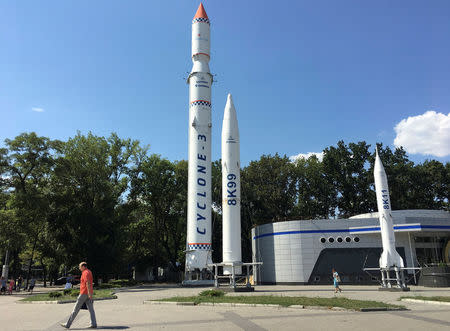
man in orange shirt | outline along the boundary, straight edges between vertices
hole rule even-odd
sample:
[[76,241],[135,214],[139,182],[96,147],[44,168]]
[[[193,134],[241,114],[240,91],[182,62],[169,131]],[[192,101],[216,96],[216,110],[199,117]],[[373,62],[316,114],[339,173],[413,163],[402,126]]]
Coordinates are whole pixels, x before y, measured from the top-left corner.
[[79,265],[79,268],[82,273],[80,281],[80,295],[78,296],[76,304],[67,322],[60,325],[65,328],[69,328],[77,315],[83,304],[85,303],[89,311],[91,320],[91,324],[88,328],[97,328],[96,318],[93,306],[93,278],[92,273],[87,267],[87,263],[82,261]]

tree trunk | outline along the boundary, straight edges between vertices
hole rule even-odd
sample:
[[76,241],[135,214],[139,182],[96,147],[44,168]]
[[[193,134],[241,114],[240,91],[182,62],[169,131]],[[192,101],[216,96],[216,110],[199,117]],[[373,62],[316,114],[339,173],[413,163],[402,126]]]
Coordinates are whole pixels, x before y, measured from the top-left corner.
[[33,245],[33,246],[30,259],[29,262],[28,270],[27,274],[26,285],[26,289],[28,288],[30,273],[31,273],[31,269],[34,255],[34,252],[37,244],[38,236],[37,234],[36,236]]
[[47,279],[45,278],[47,278],[46,267],[43,262],[41,257],[40,261],[43,269],[43,286],[46,287],[46,283]]
[[20,275],[21,271],[18,272],[18,266],[17,266],[19,261],[18,252],[17,248],[16,250],[14,250],[13,256],[14,260],[13,267],[14,272],[13,273],[14,280],[16,280],[19,275]]

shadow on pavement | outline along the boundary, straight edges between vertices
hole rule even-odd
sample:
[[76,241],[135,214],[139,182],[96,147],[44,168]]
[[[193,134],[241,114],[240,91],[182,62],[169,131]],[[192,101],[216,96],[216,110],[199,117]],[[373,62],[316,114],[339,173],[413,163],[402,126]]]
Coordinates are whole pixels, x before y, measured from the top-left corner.
[[116,293],[125,292],[143,292],[158,291],[170,289],[175,288],[181,288],[180,286],[174,285],[172,286],[145,286],[126,288],[119,288],[115,290]]
[[[329,291],[334,292],[334,290],[331,286],[330,289],[301,289],[285,290],[287,289],[279,290],[261,290],[255,289],[254,293],[262,293],[266,292],[270,293],[275,292],[331,292]],[[358,291],[369,291],[371,292],[375,290],[351,290],[351,292]],[[343,291],[344,293],[344,289],[343,287]]]
[[[120,330],[129,329],[129,327],[127,326],[98,326],[97,329],[104,330]],[[70,330],[85,330],[90,328],[70,328]]]

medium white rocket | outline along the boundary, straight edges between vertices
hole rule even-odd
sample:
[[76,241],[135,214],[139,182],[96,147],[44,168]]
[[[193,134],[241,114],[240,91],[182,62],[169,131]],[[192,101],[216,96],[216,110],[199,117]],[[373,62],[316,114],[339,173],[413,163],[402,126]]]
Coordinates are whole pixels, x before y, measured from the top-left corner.
[[[241,214],[240,216],[241,204],[240,173],[240,145],[238,124],[236,113],[231,94],[228,94],[227,102],[225,107],[223,120],[221,144],[222,150],[222,215],[223,263],[242,262],[241,251]],[[224,266],[223,274],[231,274],[232,270],[231,266]],[[235,274],[242,274],[241,266],[235,268]]]
[[379,261],[380,268],[385,269],[392,267],[403,268],[404,264],[403,260],[396,250],[394,230],[393,227],[393,221],[391,213],[391,208],[387,177],[382,163],[378,154],[378,150],[376,148],[376,153],[374,169],[374,177],[378,211],[381,231],[383,251]]
[[200,4],[192,22],[192,55],[193,67],[187,81],[189,85],[189,147],[187,227],[186,271],[202,270],[208,268],[207,264],[212,263],[211,250],[211,128],[211,88],[213,77],[209,70],[210,50],[210,22],[202,4]]

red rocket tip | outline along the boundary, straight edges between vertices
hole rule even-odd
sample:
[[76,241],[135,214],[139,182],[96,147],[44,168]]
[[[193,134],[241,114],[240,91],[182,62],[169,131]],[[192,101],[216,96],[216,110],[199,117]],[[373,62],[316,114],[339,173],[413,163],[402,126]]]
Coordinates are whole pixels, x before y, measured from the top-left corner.
[[201,2],[194,17],[194,19],[197,18],[204,18],[208,19],[208,17],[202,3]]

